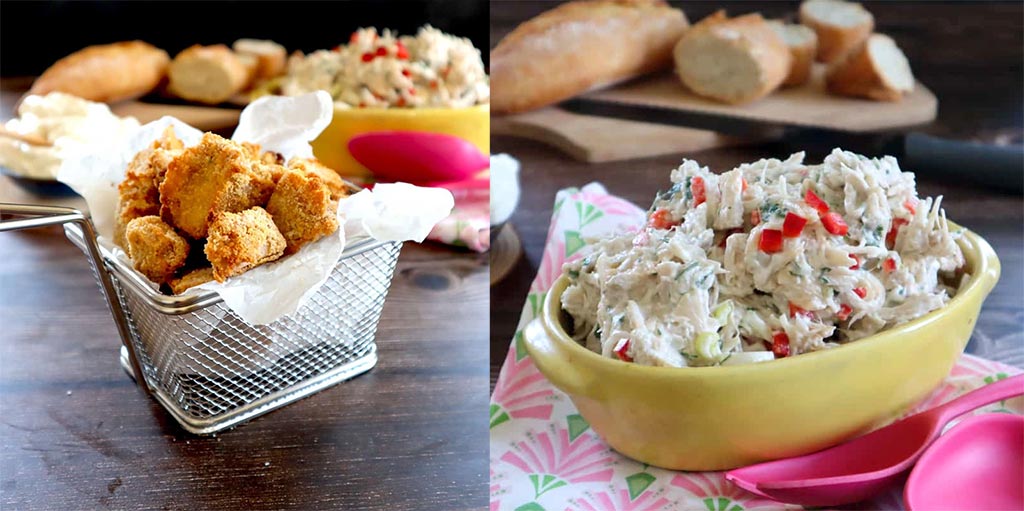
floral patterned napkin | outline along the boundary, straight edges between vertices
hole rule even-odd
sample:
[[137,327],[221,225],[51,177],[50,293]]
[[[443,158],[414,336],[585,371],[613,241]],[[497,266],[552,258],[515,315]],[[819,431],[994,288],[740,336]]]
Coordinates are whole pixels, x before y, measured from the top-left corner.
[[[648,466],[625,457],[610,449],[589,427],[565,394],[553,387],[535,367],[522,346],[522,329],[537,315],[549,288],[560,274],[563,262],[579,257],[586,238],[624,229],[637,229],[645,220],[644,210],[607,192],[600,184],[592,183],[580,189],[568,188],[558,192],[539,271],[531,287],[516,334],[502,368],[490,403],[490,511],[582,511],[650,511],[673,510],[740,511],[751,509],[802,509],[754,496],[726,481],[723,472],[676,472]],[[909,414],[931,408],[993,381],[1023,372],[1018,368],[964,354],[942,385]],[[856,505],[864,509],[902,509],[902,487],[897,485],[871,502]],[[976,413],[999,411],[1024,414],[1024,399],[1014,398],[979,409]]]

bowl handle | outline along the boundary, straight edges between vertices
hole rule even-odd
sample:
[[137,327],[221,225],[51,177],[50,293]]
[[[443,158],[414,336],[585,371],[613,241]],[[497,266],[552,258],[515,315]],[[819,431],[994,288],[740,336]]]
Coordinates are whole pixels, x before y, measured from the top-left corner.
[[526,349],[534,363],[553,385],[571,396],[583,396],[596,398],[597,388],[594,384],[592,376],[587,375],[578,364],[574,364],[570,354],[558,342],[549,335],[539,317],[530,322],[525,329],[523,338]]

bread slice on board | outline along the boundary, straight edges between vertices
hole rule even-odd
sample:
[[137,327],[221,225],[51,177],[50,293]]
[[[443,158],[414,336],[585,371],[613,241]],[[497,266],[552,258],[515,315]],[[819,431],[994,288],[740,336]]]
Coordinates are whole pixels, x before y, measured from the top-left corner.
[[818,38],[817,61],[830,63],[838,60],[866,39],[874,29],[874,16],[860,4],[841,0],[806,0],[801,5],[799,11],[800,22],[814,30]]
[[193,45],[176,55],[169,68],[169,80],[168,89],[171,93],[184,99],[210,104],[217,104],[225,101],[248,86],[255,72],[256,63],[253,58],[247,63],[226,46],[221,44],[210,46]]
[[232,48],[238,56],[249,56],[256,59],[255,80],[264,80],[276,77],[284,73],[287,59],[287,50],[281,45],[271,40],[245,39],[239,39],[233,43]]
[[791,63],[788,75],[783,82],[782,86],[797,86],[807,82],[810,77],[817,50],[817,37],[815,32],[807,26],[795,24],[787,24],[778,20],[768,21],[772,27],[782,38],[786,44],[791,54]]
[[55,91],[63,92],[93,101],[110,103],[142,96],[156,88],[165,76],[170,58],[166,52],[142,41],[126,41],[109,44],[90,46],[69,55],[57,61],[35,80],[28,94],[42,95]]
[[750,14],[729,19],[722,10],[697,23],[679,40],[674,50],[676,70],[682,82],[696,94],[723,102],[735,104],[754,101],[777,89],[789,73],[791,57],[790,52],[784,41],[759,14]]
[[670,67],[672,47],[688,27],[688,22],[683,12],[670,7],[662,0],[598,0],[569,2],[544,13],[520,25],[501,40],[491,53],[491,111],[498,113],[510,113],[531,110],[567,99],[586,91],[629,79],[653,71]]
[[831,66],[826,76],[826,83],[829,91],[836,94],[861,97],[884,101],[896,101],[913,90],[915,81],[907,58],[891,38],[882,34],[872,34],[869,38],[847,55],[845,59]]

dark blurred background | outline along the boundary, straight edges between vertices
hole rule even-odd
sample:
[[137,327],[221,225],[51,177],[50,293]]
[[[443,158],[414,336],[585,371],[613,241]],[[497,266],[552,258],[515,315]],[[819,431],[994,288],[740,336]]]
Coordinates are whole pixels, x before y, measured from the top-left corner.
[[173,57],[177,52],[193,44],[229,44],[242,37],[275,40],[290,51],[299,50],[306,52],[333,47],[347,41],[352,31],[360,27],[389,28],[403,34],[413,34],[422,25],[428,23],[446,32],[469,39],[481,50],[486,65],[488,58],[488,4],[487,0],[401,1],[374,0],[352,1],[69,1],[26,1],[4,0],[0,3],[0,77],[37,75],[58,59],[89,45],[136,39],[141,39],[165,50]]

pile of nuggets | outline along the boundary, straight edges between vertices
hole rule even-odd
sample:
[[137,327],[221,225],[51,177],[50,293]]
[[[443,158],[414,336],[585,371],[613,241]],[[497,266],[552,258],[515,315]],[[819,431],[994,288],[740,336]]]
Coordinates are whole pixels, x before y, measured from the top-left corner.
[[114,242],[128,253],[135,269],[157,284],[166,285],[174,295],[213,279],[220,282],[258,266],[296,252],[305,245],[335,232],[339,227],[336,217],[337,201],[349,194],[350,188],[335,171],[310,158],[293,158],[285,162],[280,154],[262,150],[258,145],[231,141],[212,133],[206,133],[198,145],[186,149],[169,126],[158,140],[137,154],[127,167],[125,180],[119,185],[119,199]]

